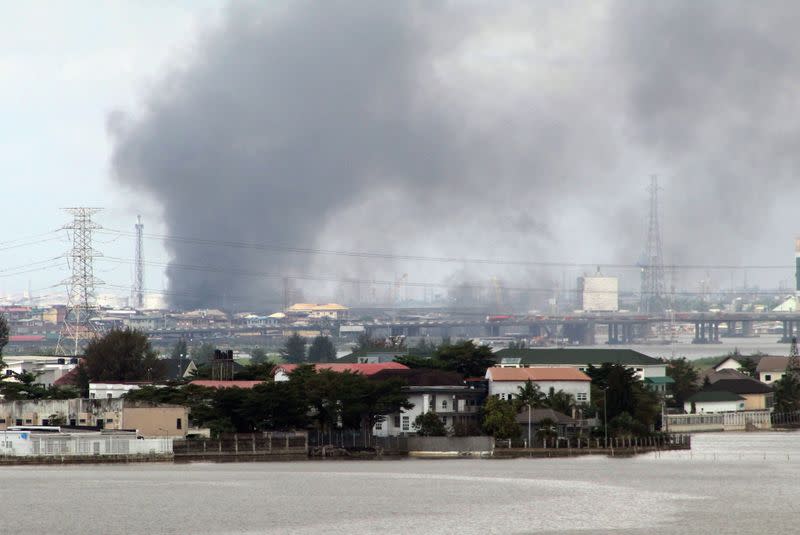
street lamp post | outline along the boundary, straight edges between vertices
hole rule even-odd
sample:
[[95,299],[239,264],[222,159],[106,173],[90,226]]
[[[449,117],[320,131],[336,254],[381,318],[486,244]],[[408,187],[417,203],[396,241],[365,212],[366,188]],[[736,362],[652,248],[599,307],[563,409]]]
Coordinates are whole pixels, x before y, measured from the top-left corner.
[[603,398],[604,404],[604,435],[605,447],[608,448],[608,433],[607,410],[607,386],[603,390],[604,394]]
[[532,447],[531,438],[531,405],[529,401],[527,405],[528,409],[528,430],[527,447],[530,448]]

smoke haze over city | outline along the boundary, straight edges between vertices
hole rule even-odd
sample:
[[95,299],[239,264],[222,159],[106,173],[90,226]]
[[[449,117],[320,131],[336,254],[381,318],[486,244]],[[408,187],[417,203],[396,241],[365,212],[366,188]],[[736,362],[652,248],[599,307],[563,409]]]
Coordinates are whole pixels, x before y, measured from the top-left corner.
[[[770,10],[748,2],[590,3],[383,3],[302,1],[285,4],[231,3],[220,20],[198,34],[191,52],[171,65],[143,97],[143,112],[120,107],[108,115],[107,128],[113,144],[112,171],[114,181],[158,206],[169,236],[209,240],[204,244],[176,239],[164,241],[172,264],[168,269],[170,300],[180,307],[218,305],[224,296],[243,304],[281,303],[282,276],[392,280],[405,272],[410,280],[452,283],[501,279],[511,286],[549,287],[561,281],[562,270],[532,265],[484,264],[323,254],[319,250],[378,252],[401,257],[424,256],[627,265],[616,272],[634,288],[647,231],[649,175],[659,175],[665,262],[676,264],[786,266],[785,270],[742,269],[730,276],[773,287],[792,276],[792,240],[797,232],[792,199],[798,193],[796,95],[800,58],[794,25],[800,6],[776,1]],[[682,272],[673,283],[690,287],[695,273]],[[271,248],[234,247],[219,242],[266,244]],[[270,277],[236,276],[235,272],[264,273]]]

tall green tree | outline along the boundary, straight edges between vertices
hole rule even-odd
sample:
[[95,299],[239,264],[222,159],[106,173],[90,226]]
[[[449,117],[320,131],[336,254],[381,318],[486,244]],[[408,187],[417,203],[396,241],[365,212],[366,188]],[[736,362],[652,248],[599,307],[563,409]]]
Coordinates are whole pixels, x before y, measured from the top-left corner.
[[444,368],[460,373],[465,377],[484,377],[487,368],[492,366],[496,363],[491,348],[485,345],[480,346],[476,346],[470,339],[456,344],[440,346],[433,358],[440,361],[444,364]]
[[215,345],[205,342],[191,348],[191,357],[197,365],[208,364],[212,362],[215,354]]
[[250,357],[251,363],[257,364],[261,364],[267,362],[268,358],[266,351],[260,347],[255,347],[250,352]]
[[308,361],[312,363],[321,363],[334,362],[336,359],[336,349],[330,337],[319,335],[313,339],[308,351]]
[[739,371],[751,377],[756,377],[757,375],[756,371],[757,367],[757,363],[755,359],[749,356],[739,359],[738,362],[740,363],[741,367]]
[[187,344],[186,339],[182,338],[176,342],[170,353],[170,357],[173,359],[178,359],[185,358],[189,357],[189,353]]
[[684,357],[668,360],[666,370],[667,376],[671,377],[674,382],[670,387],[673,397],[671,401],[671,405],[682,408],[686,399],[690,398],[698,389],[698,374],[694,366]]
[[9,341],[9,337],[10,333],[8,323],[4,315],[0,314],[0,368],[3,368],[2,361],[2,353],[3,349]]
[[794,412],[800,410],[800,379],[796,373],[788,370],[783,376],[773,384],[775,405],[774,404],[774,412]]
[[298,364],[306,361],[306,340],[296,332],[287,338],[284,346],[281,350],[280,353],[285,362],[293,364]]
[[84,365],[91,380],[96,381],[139,381],[160,380],[165,377],[165,368],[163,364],[158,358],[145,334],[136,330],[127,329],[123,330],[112,330],[104,336],[90,341],[85,350]]
[[497,439],[509,439],[518,437],[520,433],[520,428],[516,421],[516,412],[514,404],[508,401],[502,400],[494,396],[489,396],[485,402],[482,426],[484,432],[495,437]]

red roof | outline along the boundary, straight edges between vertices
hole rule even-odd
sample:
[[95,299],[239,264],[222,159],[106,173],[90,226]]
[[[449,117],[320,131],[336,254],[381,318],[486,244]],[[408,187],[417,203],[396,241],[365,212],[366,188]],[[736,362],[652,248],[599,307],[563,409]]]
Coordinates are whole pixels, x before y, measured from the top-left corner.
[[78,372],[78,368],[77,366],[71,370],[54,381],[53,384],[56,386],[77,386]]
[[264,381],[252,380],[232,380],[228,381],[216,380],[194,380],[189,383],[193,385],[210,388],[229,388],[233,387],[247,389],[251,389],[257,385],[265,383]]
[[9,338],[9,342],[13,343],[14,342],[41,342],[45,340],[45,336],[41,335],[10,335]]
[[[387,362],[385,363],[322,363],[314,364],[315,369],[320,370],[328,370],[339,373],[347,371],[355,373],[359,373],[366,376],[371,376],[383,370],[404,370],[409,368],[405,365],[395,362]],[[273,374],[282,371],[287,374],[292,372],[299,366],[296,364],[281,364],[274,367]]]

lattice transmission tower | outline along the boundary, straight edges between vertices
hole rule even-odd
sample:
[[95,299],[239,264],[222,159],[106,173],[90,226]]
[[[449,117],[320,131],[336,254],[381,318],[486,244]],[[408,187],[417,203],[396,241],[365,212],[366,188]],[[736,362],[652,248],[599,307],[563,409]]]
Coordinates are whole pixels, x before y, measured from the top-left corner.
[[661,236],[659,219],[658,178],[653,174],[649,188],[650,198],[649,218],[646,249],[641,268],[642,269],[640,307],[641,311],[647,313],[656,313],[664,311],[665,297],[664,265],[663,265]]
[[101,283],[94,276],[93,259],[100,255],[92,246],[93,231],[103,228],[92,220],[92,216],[102,210],[98,208],[82,208],[66,208],[65,210],[73,215],[73,221],[61,228],[72,231],[72,248],[68,255],[71,272],[71,276],[66,282],[68,293],[67,309],[56,350],[57,354],[77,356],[82,350],[84,342],[94,337],[97,333],[90,320],[96,309],[95,285]]
[[143,231],[144,227],[141,216],[139,214],[135,228],[136,241],[135,256],[135,268],[133,294],[134,308],[140,309],[144,308],[144,262],[143,239]]
[[798,342],[797,337],[792,337],[791,341],[789,358],[787,362],[787,367],[786,372],[795,374],[800,373],[800,354],[798,351]]

